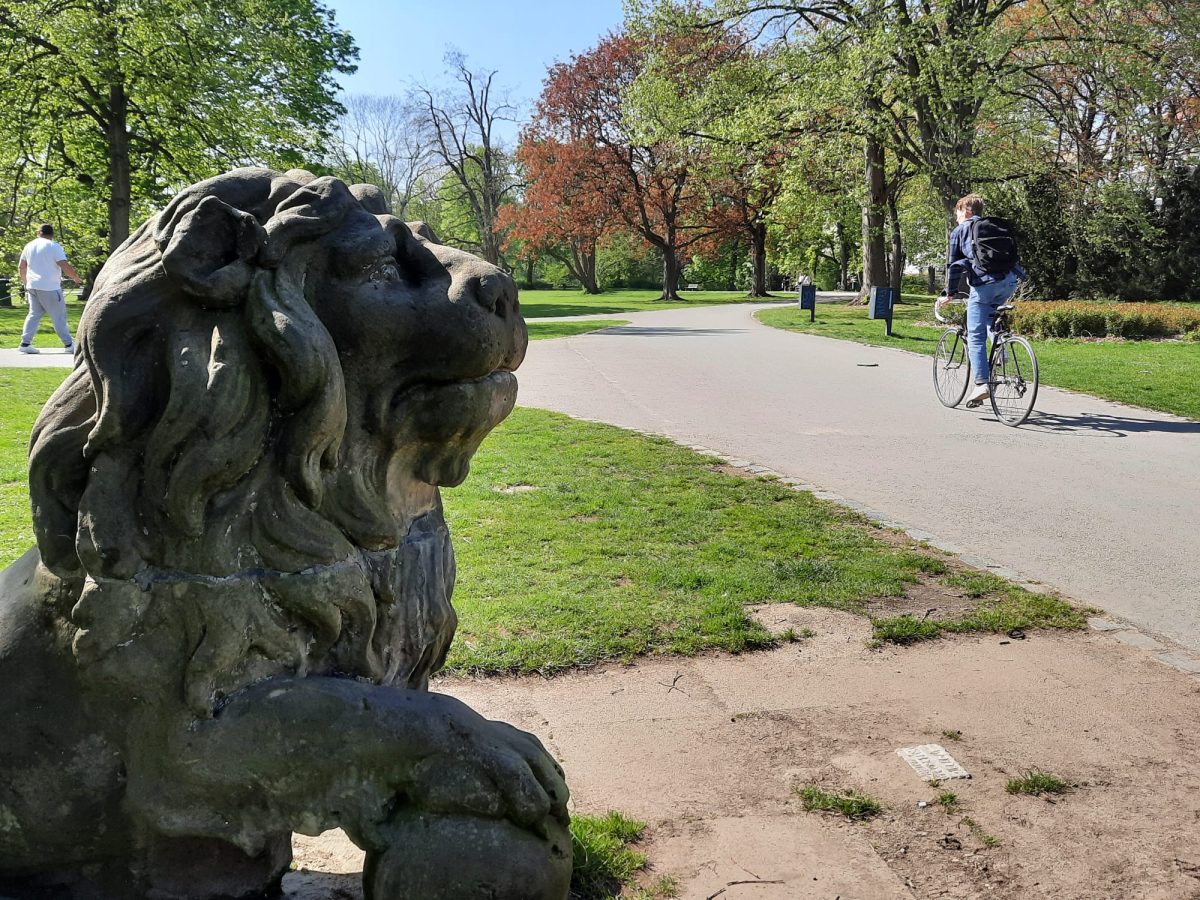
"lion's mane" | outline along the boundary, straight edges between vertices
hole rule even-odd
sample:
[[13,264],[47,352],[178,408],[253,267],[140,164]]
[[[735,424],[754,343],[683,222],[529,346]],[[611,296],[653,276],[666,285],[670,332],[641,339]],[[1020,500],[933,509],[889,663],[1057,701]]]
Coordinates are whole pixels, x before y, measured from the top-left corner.
[[[439,508],[398,527],[379,490],[381,461],[346,441],[346,387],[334,340],[305,297],[306,279],[322,238],[335,232],[355,207],[381,217],[386,211],[369,189],[299,172],[244,169],[189,187],[127,240],[100,273],[80,327],[80,361],[37,420],[31,444],[30,480],[35,532],[42,561],[52,571],[83,586],[70,616],[77,658],[86,666],[149,633],[171,633],[187,703],[199,714],[210,714],[222,695],[262,676],[280,672],[340,671],[385,683],[399,680],[419,687],[444,658],[455,623],[449,600],[455,565]],[[136,679],[134,653],[124,674]]]

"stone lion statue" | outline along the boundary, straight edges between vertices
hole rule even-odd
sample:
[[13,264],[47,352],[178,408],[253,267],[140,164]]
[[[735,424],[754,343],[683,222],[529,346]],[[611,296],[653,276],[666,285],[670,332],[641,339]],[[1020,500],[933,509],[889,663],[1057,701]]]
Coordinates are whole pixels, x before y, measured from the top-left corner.
[[376,190],[302,172],[241,169],[189,187],[131,237],[104,266],[80,325],[78,363],[37,419],[31,443],[30,482],[37,546],[0,575],[0,896],[185,900],[266,896],[277,889],[290,860],[290,835],[341,827],[368,853],[363,885],[368,898],[564,900],[572,868],[562,772],[536,739],[426,688],[445,657],[457,623],[450,599],[456,570],[438,487],[459,485],[482,438],[511,411],[527,337],[510,277],[469,254],[439,245],[428,228],[393,219]]

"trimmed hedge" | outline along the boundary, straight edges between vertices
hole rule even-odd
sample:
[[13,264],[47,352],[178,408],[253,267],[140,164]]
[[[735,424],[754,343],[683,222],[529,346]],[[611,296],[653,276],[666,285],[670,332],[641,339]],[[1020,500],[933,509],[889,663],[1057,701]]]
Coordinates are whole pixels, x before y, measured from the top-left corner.
[[1106,303],[1079,301],[1023,301],[1017,303],[1012,322],[1016,332],[1042,338],[1163,338],[1184,336],[1200,339],[1200,306],[1182,306],[1157,303]]

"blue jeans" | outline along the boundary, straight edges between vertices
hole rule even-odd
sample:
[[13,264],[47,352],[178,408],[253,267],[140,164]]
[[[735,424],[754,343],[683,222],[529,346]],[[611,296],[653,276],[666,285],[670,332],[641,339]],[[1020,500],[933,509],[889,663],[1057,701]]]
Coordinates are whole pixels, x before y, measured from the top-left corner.
[[997,308],[1012,297],[1018,285],[1018,279],[1013,271],[997,282],[971,286],[967,303],[967,326],[966,331],[968,356],[976,385],[988,383],[990,373],[988,365],[987,340],[990,322]]

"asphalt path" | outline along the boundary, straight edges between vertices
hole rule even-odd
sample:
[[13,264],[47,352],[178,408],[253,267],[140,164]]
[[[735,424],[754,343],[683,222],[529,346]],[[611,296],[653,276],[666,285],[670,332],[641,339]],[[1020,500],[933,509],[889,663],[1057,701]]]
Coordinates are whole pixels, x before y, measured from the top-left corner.
[[885,514],[890,519],[1063,592],[1194,650],[1200,650],[1200,423],[1042,386],[1033,418],[1016,430],[996,421],[988,405],[976,410],[943,408],[933,395],[930,357],[768,328],[752,318],[760,304],[620,314],[632,324],[577,337],[533,342],[521,370],[519,403],[668,436],[684,444],[705,446],[813,484]]

